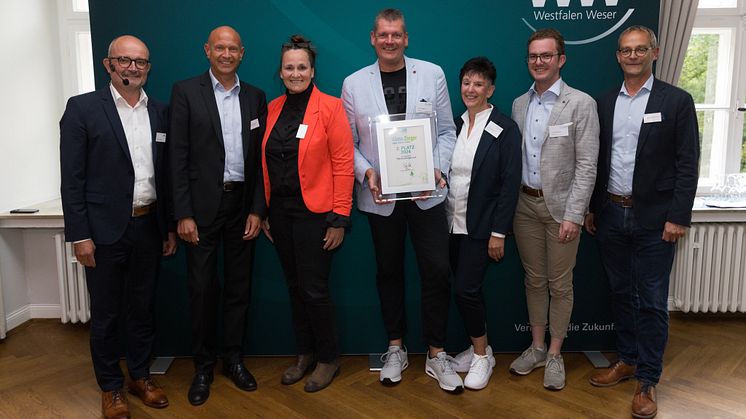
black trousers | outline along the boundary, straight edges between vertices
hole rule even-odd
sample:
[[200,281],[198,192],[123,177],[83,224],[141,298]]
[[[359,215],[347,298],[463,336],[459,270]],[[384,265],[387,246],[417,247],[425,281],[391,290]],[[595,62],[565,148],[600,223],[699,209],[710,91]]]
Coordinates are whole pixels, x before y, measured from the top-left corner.
[[398,201],[393,212],[389,217],[368,213],[368,217],[375,249],[377,269],[376,277],[384,324],[389,340],[402,339],[407,331],[405,304],[404,252],[406,232],[409,230],[421,279],[421,307],[423,338],[427,345],[435,347],[445,347],[450,294],[448,251],[448,234],[445,208],[443,203],[427,210],[420,209],[414,201]]
[[[199,241],[198,245],[187,245],[187,269],[190,298],[192,329],[192,348],[196,372],[210,373],[214,368],[218,354],[222,355],[223,361],[229,365],[240,361],[241,350],[245,333],[251,286],[251,272],[254,242],[242,240],[247,216],[242,213],[242,187],[229,192],[223,192],[217,215],[212,224],[198,227]],[[222,241],[223,247],[224,271],[222,289],[222,329],[223,333],[222,346],[217,343],[218,317],[218,310],[221,305],[221,287],[217,268],[218,250]]]
[[464,322],[466,330],[469,336],[474,338],[484,336],[486,332],[486,314],[482,288],[485,274],[490,260],[488,252],[488,239],[482,240],[474,239],[465,234],[450,234],[450,258],[454,279],[454,294],[457,307]]
[[328,363],[339,357],[335,313],[329,290],[328,281],[333,251],[323,250],[323,239],[327,229],[326,214],[315,214],[306,209],[302,203],[298,203],[298,198],[285,198],[273,197],[269,211],[269,220],[274,243],[286,278],[292,310],[292,316],[298,354],[316,353],[318,361]]
[[126,329],[126,358],[129,375],[134,380],[149,376],[149,365],[154,337],[154,298],[156,282],[162,253],[162,242],[155,213],[141,217],[131,218],[123,237],[112,245],[96,245],[95,256],[96,268],[86,267],[86,280],[91,306],[90,337],[90,349],[97,382],[103,392],[123,389],[124,379],[119,363],[122,348],[119,327],[123,319]]

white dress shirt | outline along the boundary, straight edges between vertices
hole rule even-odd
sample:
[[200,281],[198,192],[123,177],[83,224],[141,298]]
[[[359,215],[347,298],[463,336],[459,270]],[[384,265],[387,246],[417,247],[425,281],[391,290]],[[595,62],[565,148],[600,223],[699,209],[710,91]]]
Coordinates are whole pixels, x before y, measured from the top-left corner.
[[562,79],[560,78],[548,89],[540,95],[535,91],[535,82],[529,90],[530,98],[523,130],[522,177],[522,184],[531,188],[538,189],[542,189],[540,169],[541,155],[542,148],[545,138],[549,120],[553,107],[560,93],[562,84]]
[[153,141],[149,116],[147,108],[148,98],[144,90],[140,89],[140,97],[134,107],[129,104],[110,83],[110,90],[121,122],[123,127],[135,175],[133,199],[133,208],[147,205],[156,201],[156,194],[153,155]]
[[464,123],[457,139],[453,153],[449,178],[449,189],[446,202],[446,208],[450,232],[454,234],[468,234],[466,223],[467,206],[473,163],[477,148],[493,108],[490,104],[488,108],[476,114],[474,125],[469,135],[469,123],[468,110],[463,113],[461,117]]

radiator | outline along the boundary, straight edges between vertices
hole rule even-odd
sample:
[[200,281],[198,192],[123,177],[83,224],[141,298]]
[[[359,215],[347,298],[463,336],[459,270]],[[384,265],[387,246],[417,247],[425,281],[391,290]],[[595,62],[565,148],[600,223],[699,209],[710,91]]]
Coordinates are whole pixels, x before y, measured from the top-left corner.
[[678,241],[671,277],[673,289],[673,303],[675,308],[684,312],[746,312],[746,225],[742,223],[693,223],[691,228],[684,237]]
[[65,243],[63,234],[55,234],[55,240],[57,256],[57,265],[60,299],[61,319],[62,323],[75,323],[79,322],[84,323],[90,319],[90,305],[88,292],[86,286],[84,268],[75,258],[71,243]]

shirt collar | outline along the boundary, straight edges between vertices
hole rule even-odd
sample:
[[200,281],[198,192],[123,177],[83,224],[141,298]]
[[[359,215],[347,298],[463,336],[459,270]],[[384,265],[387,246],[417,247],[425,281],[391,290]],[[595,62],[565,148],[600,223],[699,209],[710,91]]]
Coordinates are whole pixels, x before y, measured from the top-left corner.
[[[129,106],[129,105],[126,101],[114,86],[111,82],[109,86],[114,102],[116,103],[122,101]],[[140,105],[147,106],[148,101],[148,97],[144,90],[141,87],[140,92],[140,96],[136,104],[131,108],[135,108]]]
[[236,93],[240,93],[240,82],[239,78],[237,74],[235,76],[235,83],[231,89],[227,91],[214,75],[211,68],[209,70],[209,74],[212,84],[213,90],[218,90],[226,92],[231,92],[235,91]]
[[[493,105],[488,103],[489,107],[488,108],[484,110],[477,113],[475,117],[475,125],[477,120],[483,117],[487,114],[487,116],[491,113],[493,109]],[[462,115],[461,117],[465,124],[468,124],[468,110],[466,110]]]
[[[643,90],[649,92],[653,89],[652,88],[654,81],[654,76],[652,73],[643,85],[638,92],[638,94]],[[626,88],[624,81],[623,81],[621,86],[620,93],[625,95],[629,97],[633,96],[629,94]]]
[[[557,98],[560,94],[562,85],[562,81],[561,77],[556,81],[555,81],[545,93],[548,92],[552,92]],[[538,93],[536,91],[535,88],[535,81],[531,86],[529,90],[529,94],[532,96]]]

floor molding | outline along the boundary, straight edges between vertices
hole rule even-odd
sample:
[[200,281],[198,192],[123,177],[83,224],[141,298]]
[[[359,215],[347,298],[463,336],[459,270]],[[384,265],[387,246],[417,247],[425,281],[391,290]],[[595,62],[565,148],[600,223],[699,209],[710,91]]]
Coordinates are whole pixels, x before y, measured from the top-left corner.
[[60,304],[28,304],[17,309],[7,315],[6,320],[8,331],[24,323],[29,320],[36,318],[60,318]]

